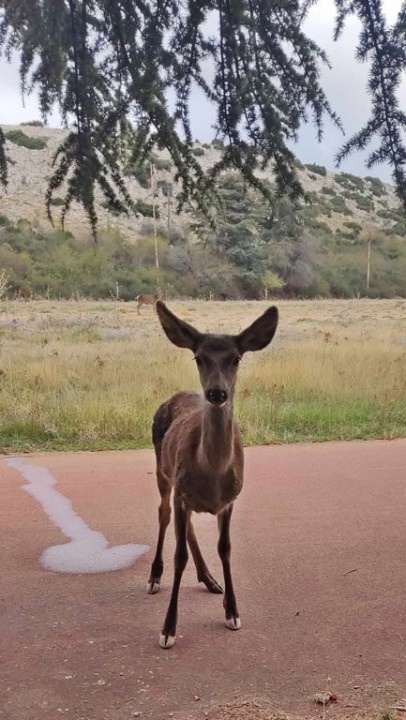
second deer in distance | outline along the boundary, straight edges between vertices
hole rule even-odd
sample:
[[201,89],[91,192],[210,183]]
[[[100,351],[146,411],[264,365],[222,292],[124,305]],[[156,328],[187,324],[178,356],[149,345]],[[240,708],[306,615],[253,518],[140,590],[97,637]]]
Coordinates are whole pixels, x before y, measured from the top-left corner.
[[225,589],[223,602],[227,628],[238,631],[241,624],[232,582],[230,562],[230,522],[234,501],[242,489],[244,456],[242,440],[238,426],[233,417],[233,402],[239,362],[247,351],[261,350],[269,344],[275,333],[278,321],[277,307],[270,307],[246,329],[237,335],[204,334],[175,316],[162,301],[157,300],[156,310],[163,329],[170,341],[177,346],[191,350],[194,354],[204,395],[191,392],[178,392],[160,406],[154,417],[152,430],[157,466],[157,479],[161,500],[159,511],[159,533],[155,557],[152,564],[148,587],[149,594],[158,593],[164,565],[162,555],[164,540],[171,513],[170,498],[173,487],[176,542],[174,579],[170,601],[159,642],[161,648],[170,648],[175,644],[176,634],[178,595],[182,576],[188,559],[188,544],[196,567],[198,581],[203,582],[211,593],[223,593],[222,588],[209,571],[199,548],[192,523],[192,512],[208,512],[217,516],[219,528],[218,552],[222,563]]
[[137,313],[140,314],[140,307],[143,305],[152,305],[154,309],[157,302],[159,298],[159,294],[141,294],[135,297],[135,301],[137,302]]

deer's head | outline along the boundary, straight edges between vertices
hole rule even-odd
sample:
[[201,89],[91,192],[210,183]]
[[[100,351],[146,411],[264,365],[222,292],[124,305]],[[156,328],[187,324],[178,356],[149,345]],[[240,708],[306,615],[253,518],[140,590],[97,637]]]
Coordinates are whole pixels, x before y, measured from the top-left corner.
[[270,343],[275,333],[278,322],[278,311],[276,307],[270,307],[256,320],[247,328],[238,335],[226,335],[201,333],[191,325],[181,320],[170,311],[162,301],[157,301],[156,308],[161,325],[169,340],[178,347],[189,349],[193,352],[199,372],[201,384],[207,401],[211,404],[217,406],[222,406],[233,396],[239,363],[245,352],[262,350]]

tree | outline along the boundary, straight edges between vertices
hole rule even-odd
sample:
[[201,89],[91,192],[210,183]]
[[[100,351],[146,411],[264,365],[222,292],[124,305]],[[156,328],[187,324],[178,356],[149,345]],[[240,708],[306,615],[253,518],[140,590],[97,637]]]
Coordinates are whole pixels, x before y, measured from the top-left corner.
[[[74,199],[83,204],[95,233],[97,222],[94,200],[96,184],[119,212],[133,208],[121,171],[123,157],[134,166],[141,165],[155,144],[169,151],[182,187],[178,206],[189,202],[209,216],[215,200],[215,180],[224,169],[237,169],[248,184],[269,194],[257,171],[271,163],[279,190],[298,195],[302,191],[296,177],[294,156],[287,146],[310,113],[321,138],[323,117],[328,116],[338,123],[320,84],[320,64],[328,62],[324,52],[301,30],[308,8],[318,0],[192,0],[184,3],[174,0],[0,0],[0,50],[9,57],[15,49],[20,55],[20,70],[23,93],[38,86],[44,120],[55,102],[59,104],[65,121],[74,127],[57,152],[46,200],[50,217],[52,194],[66,182],[62,221]],[[336,37],[340,33],[349,14],[356,14],[363,24],[356,57],[372,62],[369,87],[373,105],[370,121],[343,147],[338,159],[378,138],[380,145],[370,154],[369,165],[385,161],[391,164],[398,193],[406,208],[405,151],[403,140],[406,116],[399,107],[396,93],[406,62],[406,5],[403,1],[396,23],[389,28],[382,13],[381,0],[335,0],[337,11]],[[222,159],[206,174],[193,153],[189,113],[191,90],[196,84],[217,108],[216,134],[223,143]],[[5,138],[0,132],[0,182],[7,183],[7,161],[4,150]],[[210,62],[214,70],[212,83],[205,76],[205,62]],[[168,105],[167,95],[169,87],[176,100],[172,111]],[[217,30],[213,37],[207,30],[207,20],[212,20]]]

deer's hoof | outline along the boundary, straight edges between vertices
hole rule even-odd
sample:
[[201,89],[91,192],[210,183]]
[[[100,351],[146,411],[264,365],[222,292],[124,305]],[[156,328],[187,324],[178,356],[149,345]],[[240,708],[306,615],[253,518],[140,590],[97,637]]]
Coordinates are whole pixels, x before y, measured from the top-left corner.
[[176,641],[176,636],[173,636],[161,634],[159,640],[159,646],[164,649],[168,649],[174,646],[174,645]]
[[209,574],[207,575],[197,579],[201,582],[203,582],[209,592],[216,594],[223,594],[223,589],[215,579]]
[[153,580],[149,580],[147,590],[148,594],[154,594],[158,593],[160,589],[160,585],[159,581]]
[[239,617],[231,617],[233,618],[226,619],[226,627],[231,630],[239,630],[241,627],[241,621]]

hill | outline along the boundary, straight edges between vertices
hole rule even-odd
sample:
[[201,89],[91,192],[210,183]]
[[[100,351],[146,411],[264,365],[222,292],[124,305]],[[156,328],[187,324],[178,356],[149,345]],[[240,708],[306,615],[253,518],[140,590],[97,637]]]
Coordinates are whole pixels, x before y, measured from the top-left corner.
[[[89,250],[90,231],[83,208],[76,203],[67,217],[65,228],[70,234],[53,231],[46,216],[44,199],[54,154],[67,131],[32,125],[2,126],[7,138],[7,154],[10,160],[8,192],[0,191],[0,266],[8,277],[10,291],[68,297],[76,293],[98,297],[113,295],[128,299],[140,292],[153,292],[158,284],[168,294],[225,297],[260,297],[275,292],[286,295],[351,297],[357,295],[385,296],[406,295],[406,229],[403,215],[393,189],[372,176],[362,178],[346,173],[332,172],[317,164],[304,165],[297,161],[298,173],[309,202],[294,202],[284,197],[272,208],[252,190],[247,191],[236,174],[228,173],[222,179],[220,188],[224,210],[215,233],[198,217],[190,213],[174,214],[176,188],[173,163],[167,154],[155,152],[151,158],[156,170],[155,202],[159,218],[159,238],[160,276],[156,273],[154,240],[151,236],[152,196],[150,186],[149,166],[125,168],[128,189],[136,202],[137,216],[118,215],[99,193],[97,197],[100,235],[100,251],[97,256]],[[219,140],[210,144],[194,143],[193,152],[206,170],[219,160]],[[54,199],[56,228],[62,197]],[[262,176],[272,183],[271,173]]]
[[[333,229],[345,228],[349,219],[362,224],[367,223],[378,228],[388,228],[396,226],[402,219],[397,198],[392,187],[371,176],[362,178],[346,173],[332,172],[317,164],[305,165],[298,163],[298,174],[304,188],[314,203],[319,216]],[[0,190],[0,212],[15,221],[24,218],[42,229],[49,229],[44,206],[44,199],[48,181],[51,174],[53,156],[66,134],[66,130],[29,125],[17,126],[2,126],[8,140],[6,150],[10,161],[8,191]],[[98,194],[98,211],[101,228],[119,227],[128,237],[133,237],[141,225],[145,216],[150,216],[151,193],[150,188],[140,184],[136,177],[129,174],[126,180],[131,195],[146,204],[147,208],[141,208],[138,218],[114,215],[106,208],[102,195]],[[168,210],[168,199],[165,193],[165,183],[173,183],[174,166],[166,153],[156,153],[156,170],[159,187],[156,200],[162,220],[166,218]],[[219,158],[219,150],[215,141],[210,145],[196,142],[194,150],[203,168],[208,170]],[[88,232],[86,217],[81,206],[74,204],[66,222],[66,229],[82,234]],[[178,217],[172,213],[171,220],[174,227],[187,225],[188,218],[183,216]],[[32,138],[38,143],[26,148],[22,135]],[[58,213],[56,206],[54,215],[57,221]],[[272,178],[269,172],[264,177]]]

